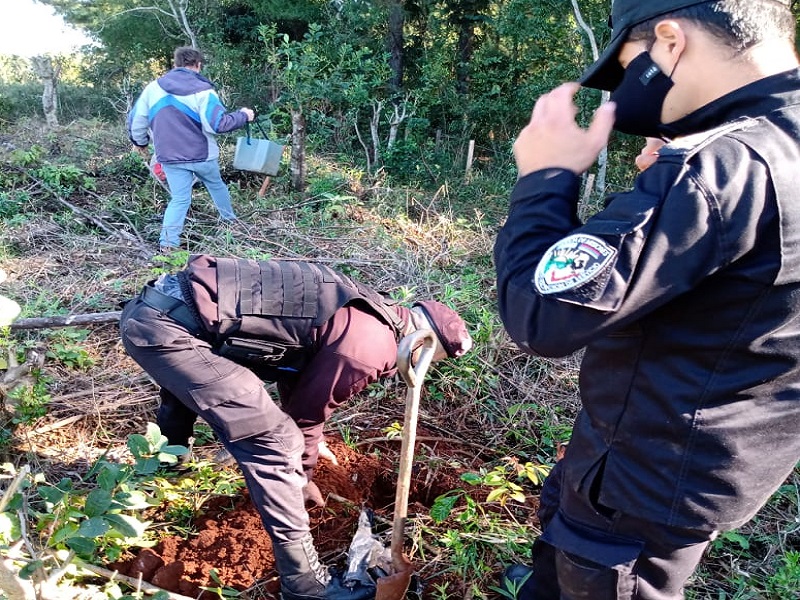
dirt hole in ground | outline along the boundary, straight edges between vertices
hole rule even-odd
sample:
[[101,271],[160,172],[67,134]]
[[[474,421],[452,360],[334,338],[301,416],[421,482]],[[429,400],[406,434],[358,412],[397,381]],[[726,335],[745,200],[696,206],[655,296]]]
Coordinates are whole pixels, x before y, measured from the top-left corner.
[[[143,549],[109,566],[123,575],[148,582],[165,590],[201,600],[219,599],[219,593],[202,588],[224,586],[240,591],[248,590],[251,598],[279,598],[279,582],[270,540],[247,493],[243,492],[235,497],[216,497],[206,502],[194,520],[191,534],[163,538],[155,547]],[[373,509],[378,523],[390,528],[393,515],[399,458],[400,440],[380,441],[354,449],[335,437],[328,437],[327,442],[340,464],[336,465],[321,458],[314,479],[326,500],[325,507],[310,509],[312,534],[324,563],[343,566],[362,506]],[[438,496],[465,487],[459,476],[467,470],[475,470],[475,450],[444,441],[431,444],[418,442],[410,492],[408,515],[427,514]],[[476,500],[486,499],[486,491],[478,487],[469,490]],[[470,457],[471,469],[466,469],[460,459],[466,454]],[[148,517],[159,523],[159,514]],[[212,568],[216,575],[216,582],[211,576]]]

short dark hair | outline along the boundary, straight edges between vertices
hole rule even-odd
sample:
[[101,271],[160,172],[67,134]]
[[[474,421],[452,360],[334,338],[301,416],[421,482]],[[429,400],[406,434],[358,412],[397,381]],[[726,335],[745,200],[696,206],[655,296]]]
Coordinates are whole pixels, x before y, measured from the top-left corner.
[[665,19],[684,19],[703,29],[737,52],[741,52],[769,39],[784,39],[795,45],[795,21],[790,9],[788,0],[714,0],[664,14],[634,26],[628,37],[628,41],[646,41],[651,46],[655,41],[654,29],[656,24]]
[[185,46],[176,48],[174,55],[174,63],[175,67],[195,67],[201,64],[204,60],[203,54],[198,49],[191,47]]

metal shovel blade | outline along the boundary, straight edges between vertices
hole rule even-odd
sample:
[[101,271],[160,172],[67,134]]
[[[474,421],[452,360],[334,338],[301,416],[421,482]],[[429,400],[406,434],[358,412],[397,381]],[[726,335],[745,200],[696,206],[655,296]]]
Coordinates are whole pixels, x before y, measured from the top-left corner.
[[[408,503],[422,381],[432,360],[437,342],[434,333],[427,329],[413,331],[402,339],[398,345],[397,368],[408,386],[403,429],[398,482],[396,493],[391,544],[391,561],[394,572],[377,580],[376,600],[402,600],[406,595],[414,570],[412,564],[403,553],[404,532]],[[412,369],[412,355],[419,346],[423,346],[416,365]]]
[[[377,580],[376,600],[400,600],[404,599],[408,590],[414,570],[412,563],[404,556],[401,556],[402,569],[390,575],[381,578]],[[396,570],[397,564],[393,561]]]

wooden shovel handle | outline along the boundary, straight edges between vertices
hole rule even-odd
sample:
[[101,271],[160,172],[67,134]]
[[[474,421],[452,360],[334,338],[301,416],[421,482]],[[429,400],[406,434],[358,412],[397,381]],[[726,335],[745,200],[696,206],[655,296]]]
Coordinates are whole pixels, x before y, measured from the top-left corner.
[[[408,385],[400,455],[400,463],[395,503],[391,545],[391,554],[395,568],[400,569],[403,563],[403,551],[404,531],[407,512],[418,416],[421,385],[435,352],[436,340],[435,334],[430,329],[419,329],[404,337],[398,345],[397,366],[400,374]],[[412,368],[412,355],[421,345],[422,350],[415,366]]]

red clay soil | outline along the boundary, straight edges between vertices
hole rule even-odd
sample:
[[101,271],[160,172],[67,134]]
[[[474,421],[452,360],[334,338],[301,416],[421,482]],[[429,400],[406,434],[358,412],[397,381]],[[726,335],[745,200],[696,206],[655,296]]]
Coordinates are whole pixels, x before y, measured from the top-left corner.
[[[270,539],[264,530],[257,512],[245,492],[238,497],[218,497],[206,504],[194,523],[195,534],[190,537],[168,537],[151,549],[143,549],[135,556],[109,566],[124,575],[146,581],[163,589],[201,600],[209,600],[220,597],[217,593],[201,589],[220,586],[209,576],[213,568],[222,585],[241,591],[246,590],[257,584],[261,598],[278,597],[279,584]],[[339,462],[338,466],[321,458],[314,479],[327,501],[325,507],[310,509],[312,532],[322,559],[328,564],[343,562],[356,526],[361,506],[366,505],[391,522],[396,482],[396,452],[381,451],[380,459],[374,454],[360,454],[339,440],[328,438],[328,444]],[[427,466],[421,466],[413,475],[410,497],[409,514],[429,508],[437,496],[462,486],[460,472],[439,468],[432,474]],[[399,450],[399,443],[392,443],[394,450]]]

